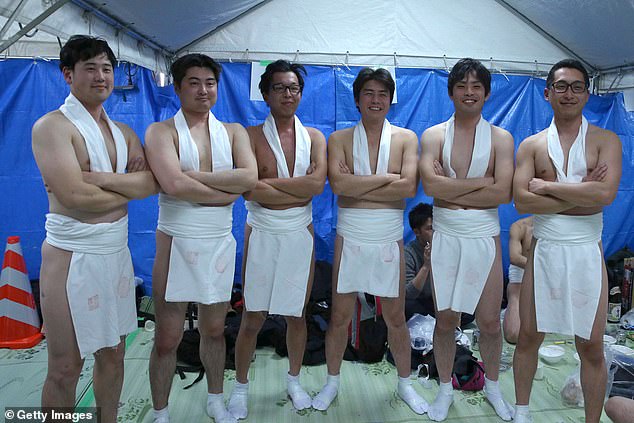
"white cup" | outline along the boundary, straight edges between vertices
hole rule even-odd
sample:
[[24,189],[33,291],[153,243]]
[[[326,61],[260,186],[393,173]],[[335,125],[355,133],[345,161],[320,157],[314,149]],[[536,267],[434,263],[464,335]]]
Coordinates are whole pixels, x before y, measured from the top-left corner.
[[467,337],[469,341],[469,346],[472,346],[473,342],[473,336],[474,330],[472,329],[466,329],[462,331]]
[[151,320],[146,320],[144,326],[144,330],[148,332],[153,332],[155,329],[155,322]]

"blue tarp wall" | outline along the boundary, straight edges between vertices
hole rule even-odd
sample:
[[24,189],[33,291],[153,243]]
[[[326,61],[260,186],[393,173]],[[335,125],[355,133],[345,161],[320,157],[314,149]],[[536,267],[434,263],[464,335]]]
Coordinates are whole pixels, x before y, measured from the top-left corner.
[[[0,214],[0,239],[19,234],[31,279],[39,278],[40,246],[45,236],[44,223],[48,205],[42,181],[31,151],[31,127],[38,118],[62,104],[69,91],[55,61],[13,59],[0,62]],[[605,209],[603,240],[606,256],[626,245],[634,247],[634,220],[630,218],[634,197],[634,113],[625,112],[622,93],[603,97],[591,96],[584,113],[591,123],[618,133],[623,146],[623,173],[617,197],[613,204]],[[507,76],[496,74],[493,78],[491,95],[484,108],[483,115],[492,123],[508,130],[514,137],[516,146],[526,137],[547,127],[552,117],[550,106],[543,98],[545,80],[523,76]],[[305,125],[316,127],[327,137],[335,130],[351,126],[360,119],[352,95],[352,83],[360,68],[307,66],[306,86],[298,114]],[[443,71],[403,68],[396,69],[398,102],[392,106],[388,118],[393,124],[409,128],[419,135],[427,128],[449,118],[454,109],[447,95],[447,73]],[[163,88],[157,87],[149,70],[132,66],[134,90],[116,91],[104,105],[110,116],[131,126],[142,140],[147,126],[152,122],[169,118],[177,111],[179,104],[171,86]],[[248,126],[262,123],[268,112],[266,103],[249,101],[250,65],[242,63],[224,63],[219,86],[219,99],[212,111],[219,119]],[[155,249],[154,235],[158,213],[156,196],[144,200],[130,202],[129,242],[136,274],[145,280],[147,293],[151,285],[151,272]],[[313,208],[317,259],[332,260],[336,218],[336,200],[327,184],[323,193],[315,199]],[[519,216],[510,203],[500,207],[505,270],[508,264],[508,229]],[[240,280],[239,270],[245,215],[243,201],[239,199],[234,208],[234,235],[238,241],[236,282]],[[405,214],[420,201],[431,202],[419,185],[417,197],[408,200]],[[116,85],[126,85],[128,81],[124,65],[116,68]],[[414,238],[405,218],[404,234],[406,242]]]

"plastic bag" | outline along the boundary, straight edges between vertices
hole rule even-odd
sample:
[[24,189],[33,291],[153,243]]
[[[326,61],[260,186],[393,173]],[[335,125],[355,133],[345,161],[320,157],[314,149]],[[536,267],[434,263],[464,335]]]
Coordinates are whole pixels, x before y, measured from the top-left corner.
[[581,387],[580,376],[580,368],[578,365],[573,372],[568,376],[560,392],[563,403],[567,406],[574,407],[584,407],[584,403],[583,392]]
[[634,308],[632,309],[631,309],[621,317],[620,322],[621,327],[622,327],[627,330],[634,330]]
[[608,376],[609,379],[608,392],[610,396],[620,396],[632,399],[634,399],[634,357],[631,353],[631,348],[629,351],[625,348],[621,346],[615,345],[610,348],[613,353],[613,358],[611,362],[610,370]]
[[[435,318],[429,315],[421,315],[416,313],[406,322],[409,330],[411,346],[413,349],[421,351],[422,354],[426,354],[433,349],[433,335],[436,321]],[[470,342],[467,336],[457,327],[455,334],[455,338],[457,343],[467,348],[470,348]]]

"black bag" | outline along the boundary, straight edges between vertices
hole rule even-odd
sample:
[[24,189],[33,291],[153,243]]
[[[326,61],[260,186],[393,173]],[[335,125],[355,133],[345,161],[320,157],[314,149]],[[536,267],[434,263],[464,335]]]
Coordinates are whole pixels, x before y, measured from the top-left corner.
[[202,364],[199,351],[200,341],[200,335],[198,329],[189,329],[184,331],[182,339],[177,349],[177,359],[176,372],[183,381],[185,378],[184,372],[198,372],[198,375],[192,383],[183,389],[189,389],[195,384],[202,380],[205,370]]
[[367,319],[359,322],[359,347],[356,349],[348,343],[343,359],[349,361],[359,361],[367,363],[374,363],[382,361],[387,350],[387,327],[382,316],[376,316],[375,318]]

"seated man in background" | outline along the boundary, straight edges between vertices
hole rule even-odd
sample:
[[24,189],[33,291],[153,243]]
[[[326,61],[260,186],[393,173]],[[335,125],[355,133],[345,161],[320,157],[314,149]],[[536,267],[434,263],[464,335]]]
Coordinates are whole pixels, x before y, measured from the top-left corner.
[[[417,238],[406,245],[404,250],[405,258],[406,284],[405,317],[408,321],[414,314],[429,315],[435,317],[431,280],[431,252],[433,228],[433,206],[425,203],[419,203],[408,213],[409,224]],[[474,315],[462,312],[460,325],[463,327],[474,320]]]
[[605,412],[612,421],[614,423],[630,423],[634,422],[634,400],[629,398],[615,396],[608,399],[604,406]]
[[504,315],[503,324],[504,337],[507,342],[513,344],[517,342],[520,327],[519,300],[521,284],[532,239],[533,217],[529,216],[518,220],[512,224],[510,230],[509,245],[510,263],[508,273],[507,298],[507,307]]

